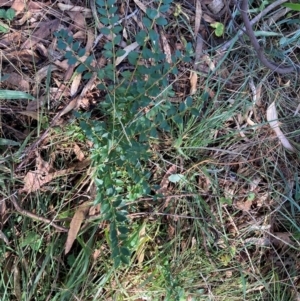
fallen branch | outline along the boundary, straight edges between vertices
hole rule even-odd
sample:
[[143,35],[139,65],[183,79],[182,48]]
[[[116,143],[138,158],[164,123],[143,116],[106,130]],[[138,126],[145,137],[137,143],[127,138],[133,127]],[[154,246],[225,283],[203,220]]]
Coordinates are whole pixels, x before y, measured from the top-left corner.
[[17,212],[24,216],[40,221],[49,225],[52,226],[58,230],[62,232],[68,232],[68,229],[64,227],[57,225],[51,220],[43,217],[41,217],[26,210],[20,207],[15,197],[15,195],[11,195],[10,199],[14,206]]
[[258,58],[264,66],[275,72],[282,74],[286,74],[300,71],[300,66],[298,65],[290,66],[286,67],[282,67],[274,62],[270,61],[265,57],[263,49],[259,44],[258,40],[257,40],[253,30],[252,25],[248,17],[248,0],[242,0],[241,2],[240,9],[241,15],[243,19],[243,21],[245,25],[246,33],[249,37],[251,44],[254,48],[257,54]]

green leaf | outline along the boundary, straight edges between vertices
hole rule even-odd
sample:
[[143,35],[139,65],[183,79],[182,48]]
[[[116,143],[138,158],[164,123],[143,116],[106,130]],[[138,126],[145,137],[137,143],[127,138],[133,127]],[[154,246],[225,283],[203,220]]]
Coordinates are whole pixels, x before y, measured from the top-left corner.
[[152,40],[150,41],[154,41],[157,42],[159,38],[159,37],[156,31],[154,30],[150,30],[149,33],[149,38]]
[[67,59],[74,57],[73,52],[71,51],[66,51],[65,56],[66,60]]
[[68,45],[69,43],[69,45],[73,43],[73,37],[74,36],[70,35],[68,37],[67,35],[66,41]]
[[77,59],[74,57],[70,57],[68,60],[68,64],[71,65],[75,65],[77,63]]
[[173,174],[168,177],[168,178],[170,182],[175,183],[179,182],[185,179],[185,176],[181,174]]
[[117,208],[122,202],[122,199],[119,199],[113,202],[113,207]]
[[113,38],[112,42],[116,45],[118,45],[120,43],[122,39],[121,35],[117,35]]
[[120,253],[125,256],[130,256],[131,254],[130,250],[126,247],[121,247],[120,249]]
[[114,268],[118,268],[120,266],[121,262],[121,260],[119,256],[114,258],[113,257],[114,263]]
[[24,92],[11,90],[0,90],[0,99],[27,99],[34,100],[35,98],[31,95]]
[[123,222],[127,220],[126,216],[118,212],[116,212],[116,220],[119,222]]
[[85,55],[86,51],[86,49],[84,48],[80,48],[78,52],[78,56],[81,57],[83,57]]
[[112,42],[106,42],[104,46],[104,49],[108,50],[112,50],[114,46]]
[[126,234],[130,231],[129,230],[127,227],[123,226],[118,226],[118,231],[122,234]]
[[136,63],[139,57],[139,53],[135,52],[136,51],[131,51],[128,55],[128,60],[130,64],[135,65],[136,65]]
[[103,52],[104,57],[108,58],[112,58],[114,55],[112,51],[108,50],[107,50]]
[[146,12],[147,16],[151,19],[154,19],[158,17],[158,13],[157,10],[153,9],[152,9],[148,7],[146,10]]
[[12,19],[13,21],[13,17],[14,19],[16,13],[15,10],[10,8],[10,9],[7,10],[5,14],[5,18],[11,21]]
[[159,18],[155,19],[156,24],[162,26],[164,26],[168,24],[168,22],[165,18],[161,17],[157,17]]
[[0,21],[0,32],[4,33],[8,33],[9,31],[9,26],[5,24]]
[[114,5],[115,4],[115,0],[107,0],[107,5],[110,6]]
[[126,256],[121,255],[120,258],[123,263],[127,265],[129,265],[130,261],[130,259]]
[[152,21],[148,18],[147,17],[143,17],[142,20],[142,21],[144,25],[147,29],[150,29],[152,25]]
[[112,242],[115,241],[113,242],[117,241],[117,232],[115,223],[114,222],[110,224],[110,232],[109,230],[110,234],[110,238]]
[[146,40],[147,35],[146,31],[143,30],[139,32],[136,36],[136,42],[141,46],[143,46]]
[[121,57],[122,56],[127,52],[122,49],[118,49],[120,50],[117,50],[116,55],[117,57]]
[[289,8],[295,11],[300,11],[300,4],[298,3],[299,4],[295,3],[285,3],[281,5],[288,8]]
[[159,12],[163,13],[167,12],[170,7],[170,5],[166,4],[162,5],[159,7]]
[[76,70],[77,73],[82,73],[87,70],[86,66],[84,64],[80,64]]
[[113,15],[117,12],[118,8],[117,6],[112,6],[114,7],[109,8],[108,13],[109,15]]
[[106,5],[105,0],[97,0],[95,1],[97,5],[98,6],[105,6]]
[[109,25],[110,23],[110,19],[109,19],[106,17],[101,17],[100,19],[101,20],[99,21],[105,25]]
[[170,127],[166,120],[164,120],[160,125],[159,127],[163,130],[169,132],[170,131]]
[[188,96],[186,99],[186,101],[185,101],[187,106],[190,107],[192,107],[193,103],[193,101],[192,97]]
[[99,15],[107,17],[105,16],[107,16],[107,12],[106,8],[99,8],[101,7],[97,8],[97,13],[98,11]]
[[92,72],[88,72],[84,74],[83,79],[90,79],[93,75],[93,73]]
[[186,108],[185,103],[183,102],[181,102],[179,106],[179,112],[184,112]]
[[1,138],[0,139],[0,146],[5,146],[3,145],[8,146],[20,146],[20,143],[9,139]]
[[197,108],[192,108],[191,110],[191,114],[196,117],[200,116],[199,115],[199,110],[195,109]]
[[221,36],[223,35],[224,31],[224,26],[223,24],[219,22],[214,22],[216,23],[211,23],[210,26],[214,28],[215,28],[215,32],[216,36],[220,37]]
[[113,33],[117,34],[121,32],[123,29],[124,28],[120,26],[116,26],[111,29]]
[[77,52],[80,46],[80,44],[77,40],[72,46],[72,50],[75,52]]
[[65,50],[67,46],[67,45],[63,40],[59,39],[58,38],[57,46],[59,50]]
[[110,35],[111,32],[109,28],[105,27],[101,28],[100,32],[105,35]]
[[6,10],[4,9],[0,9],[0,18],[5,18],[6,14]]

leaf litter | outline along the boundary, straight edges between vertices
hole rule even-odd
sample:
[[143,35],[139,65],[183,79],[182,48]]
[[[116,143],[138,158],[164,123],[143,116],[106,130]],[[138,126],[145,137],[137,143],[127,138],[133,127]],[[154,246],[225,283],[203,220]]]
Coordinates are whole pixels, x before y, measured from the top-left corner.
[[[90,160],[86,159],[85,150],[79,143],[67,144],[72,150],[73,158],[77,163],[71,167],[65,166],[59,169],[50,161],[43,160],[41,153],[51,149],[51,139],[57,143],[53,137],[56,125],[65,124],[64,119],[72,110],[89,107],[82,101],[92,97],[97,83],[95,74],[87,83],[80,76],[72,77],[75,66],[71,67],[62,58],[52,33],[58,29],[65,28],[86,47],[86,55],[93,53],[102,43],[101,39],[95,44],[97,36],[87,25],[92,17],[92,11],[85,3],[67,4],[59,3],[48,6],[42,2],[29,1],[25,6],[23,1],[0,1],[1,5],[10,6],[16,10],[17,20],[12,22],[12,26],[21,26],[12,31],[2,35],[0,39],[3,65],[3,74],[9,76],[0,83],[7,90],[15,89],[33,95],[30,101],[20,95],[17,105],[1,101],[1,112],[14,112],[4,116],[3,123],[24,135],[18,135],[6,130],[4,140],[14,142],[5,144],[11,147],[22,144],[28,135],[27,128],[34,128],[36,121],[41,121],[41,111],[48,116],[51,124],[47,131],[28,157],[36,163],[33,171],[32,163],[19,169],[26,174],[17,174],[19,178],[23,178],[24,185],[18,189],[19,195],[48,192],[48,185],[60,178],[71,178],[76,170],[80,173],[89,167]],[[188,162],[189,169],[197,171],[199,185],[205,187],[199,189],[206,201],[215,211],[217,224],[222,225],[222,220],[218,216],[214,196],[218,190],[228,199],[221,205],[226,209],[223,217],[234,216],[227,228],[234,227],[241,236],[245,224],[251,224],[265,209],[267,213],[273,197],[268,193],[266,177],[262,176],[259,184],[253,186],[253,181],[258,172],[263,173],[264,167],[260,160],[266,155],[271,162],[277,162],[278,158],[267,147],[261,154],[257,149],[258,145],[263,147],[264,141],[270,141],[270,134],[273,130],[283,147],[290,151],[296,151],[294,146],[283,132],[274,101],[265,109],[264,104],[271,102],[263,97],[266,90],[258,83],[259,93],[252,93],[256,97],[260,94],[259,100],[254,100],[253,110],[246,118],[240,114],[241,118],[237,118],[233,121],[228,120],[224,127],[214,134],[216,138],[227,134],[234,129],[243,134],[243,142],[233,142],[228,148],[228,153],[222,152],[224,146],[207,152],[214,163],[208,167],[209,171],[204,174],[202,169],[197,168],[197,162]],[[201,89],[209,94],[210,100],[217,109],[221,102],[214,99],[220,97],[219,90],[214,89],[212,84],[207,85],[205,74],[215,73],[217,80],[227,81],[227,75],[232,74],[238,79],[242,74],[230,69],[233,66],[222,66],[221,73],[217,67],[223,56],[214,56],[206,50],[209,41],[208,33],[204,21],[209,25],[215,24],[217,16],[224,7],[224,1],[203,1],[196,0],[194,10],[189,5],[180,2],[175,5],[172,11],[164,14],[172,21],[176,18],[183,18],[191,27],[190,33],[195,37],[183,37],[195,42],[196,56],[193,64],[181,67],[181,73],[174,82],[176,96],[182,101],[189,95],[196,95]],[[168,209],[170,214],[175,214],[176,206],[170,208],[170,194],[174,192],[179,184],[176,164],[172,164],[161,178],[159,191],[165,198],[165,203],[160,207],[161,211]],[[79,206],[74,202],[75,213],[69,227],[65,249],[65,254],[69,253],[80,230],[83,222],[89,210],[86,202]],[[161,38],[161,46],[166,56],[167,61],[171,64],[173,49],[185,48],[186,40],[172,40],[174,32],[160,28],[156,30]],[[122,45],[125,54],[117,60],[116,65],[126,62],[128,54],[139,47],[135,40],[128,40],[129,31],[124,31],[123,38],[126,43]],[[274,243],[279,248],[292,242],[288,232],[274,231]],[[176,237],[177,225],[180,218],[167,219],[167,230],[172,238]],[[132,3],[143,16],[151,5],[146,1],[133,0]],[[253,242],[259,245],[259,241],[271,241],[265,232],[262,239],[251,231],[251,236],[243,237],[245,242]],[[256,128],[254,138],[252,127],[258,125],[251,120],[250,114],[254,114],[255,118],[266,118],[269,126]],[[237,101],[233,98],[240,92],[236,82],[235,86],[225,85],[225,90],[232,91],[232,105]],[[146,245],[139,252],[138,263],[142,265],[147,254]],[[138,14],[131,17],[137,26],[143,27]],[[189,248],[188,238],[181,242],[184,250]],[[219,187],[214,187],[213,175],[217,175]],[[290,176],[290,171],[280,165],[284,174]],[[186,205],[179,202],[183,213],[187,212]],[[273,148],[278,154],[282,152],[276,143]],[[46,80],[50,73],[52,79],[46,88]],[[145,237],[146,227],[138,235]],[[16,296],[21,295],[16,284]],[[190,245],[195,248],[195,238]],[[179,29],[176,36],[183,36]],[[218,172],[220,166],[227,166]],[[274,222],[268,224],[274,228]],[[12,118],[19,121],[12,123]],[[247,97],[248,90],[243,97]],[[206,103],[203,107],[211,105]],[[270,83],[264,83],[265,87]]]

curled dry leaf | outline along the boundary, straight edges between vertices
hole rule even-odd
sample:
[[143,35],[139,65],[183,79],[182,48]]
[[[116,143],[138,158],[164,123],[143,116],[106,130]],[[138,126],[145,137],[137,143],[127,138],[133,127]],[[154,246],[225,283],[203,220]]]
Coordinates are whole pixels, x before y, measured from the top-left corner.
[[196,72],[195,71],[191,71],[190,78],[190,95],[194,95],[197,91],[197,84],[198,76]]
[[79,146],[76,144],[74,144],[74,152],[76,156],[79,161],[83,161],[84,159],[84,154],[81,150]]
[[161,29],[160,31],[160,35],[161,39],[164,52],[166,56],[166,61],[170,64],[172,64],[172,55],[170,46],[166,37],[163,31]]
[[279,139],[282,145],[288,150],[292,152],[294,152],[295,151],[293,146],[290,143],[286,137],[281,130],[279,126],[279,124],[277,112],[275,104],[275,102],[274,102],[268,107],[267,112],[267,120]]
[[65,248],[65,254],[67,254],[70,250],[75,240],[80,229],[82,223],[89,211],[90,203],[91,202],[85,202],[79,206],[76,211],[71,221],[66,243]]
[[196,37],[199,31],[200,27],[200,25],[202,17],[202,13],[201,0],[196,0],[196,5],[195,22],[195,26],[194,31],[195,37]]

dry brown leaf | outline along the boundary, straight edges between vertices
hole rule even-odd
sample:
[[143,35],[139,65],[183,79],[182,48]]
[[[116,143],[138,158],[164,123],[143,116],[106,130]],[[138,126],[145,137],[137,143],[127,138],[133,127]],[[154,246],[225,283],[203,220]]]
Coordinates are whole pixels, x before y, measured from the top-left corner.
[[163,31],[164,30],[160,30],[160,35],[161,39],[164,52],[166,56],[166,61],[170,64],[172,64],[172,55],[170,46],[166,37]]
[[81,150],[79,146],[75,143],[74,146],[74,152],[76,156],[76,157],[79,161],[83,161],[85,156],[84,155],[84,154]]
[[53,32],[59,29],[60,21],[59,19],[54,19],[56,20],[53,20],[45,22],[40,22],[39,24],[39,28],[35,31],[30,36],[25,42],[22,46],[21,49],[25,49],[33,47],[36,44],[47,37]]
[[125,52],[122,56],[118,57],[117,57],[115,65],[117,66],[127,57],[129,53],[138,47],[140,45],[136,42],[133,43],[127,46],[123,49]]
[[170,181],[169,180],[169,176],[176,173],[177,171],[177,166],[173,164],[167,171],[162,180],[160,184],[160,188],[157,192],[164,195],[168,192],[168,186]]
[[78,73],[78,75],[77,73],[73,79],[70,90],[70,95],[72,96],[76,94],[79,88],[82,77],[82,73]]
[[279,126],[279,124],[277,112],[275,104],[275,102],[273,102],[267,109],[267,120],[279,139],[282,145],[287,149],[292,152],[294,152],[295,151],[293,146],[290,143],[286,137],[281,130]]
[[196,72],[195,71],[191,71],[190,78],[190,95],[194,95],[197,91],[197,84],[198,76]]
[[11,0],[0,0],[0,7],[5,6],[10,7],[12,5],[13,1]]
[[214,23],[217,21],[205,13],[203,13],[202,17],[205,22],[210,23],[208,24]]
[[137,255],[138,263],[140,266],[143,262],[145,254],[145,251],[144,244],[146,241],[146,226],[144,223],[140,231],[139,232],[139,241],[144,243],[140,244],[140,246],[138,250],[137,251]]
[[19,113],[19,114],[30,117],[33,119],[38,120],[40,120],[40,114],[36,111],[21,111],[17,113]]
[[89,208],[91,204],[90,202],[85,202],[79,206],[76,211],[71,221],[70,226],[68,233],[67,240],[65,246],[65,254],[67,254],[70,250],[75,240],[80,229],[82,223],[89,211]]
[[294,244],[290,237],[291,237],[291,234],[288,232],[274,232],[272,238],[271,236],[271,241],[274,246],[276,246],[276,248],[283,248],[289,245],[291,246]]
[[248,211],[250,210],[253,203],[251,200],[245,200],[247,201],[242,200],[241,201],[237,201],[235,204],[235,206],[239,209],[243,211]]
[[59,116],[61,117],[69,112],[75,108],[77,108],[79,106],[80,102],[80,97],[78,97],[74,98],[60,113]]
[[195,37],[196,37],[199,31],[200,27],[200,25],[202,17],[202,13],[201,0],[196,0],[196,4],[195,21],[195,26],[194,31]]
[[16,14],[17,15],[22,12],[25,7],[26,1],[22,0],[15,0],[12,5],[11,8],[15,10]]
[[58,5],[59,9],[63,11],[76,12],[82,12],[86,14],[87,14],[88,17],[91,17],[91,9],[84,7],[80,6],[76,6],[72,4],[68,4],[58,3]]
[[147,8],[142,2],[138,0],[134,0],[135,4],[145,13],[146,13]]
[[17,31],[15,32],[10,32],[2,36],[1,40],[0,38],[2,48],[3,47],[5,46],[7,47],[11,46],[12,43],[17,45],[21,43],[23,37],[21,31]]
[[13,271],[14,283],[14,294],[16,297],[18,301],[21,301],[22,299],[21,281],[21,275],[17,260],[15,260],[14,265]]
[[68,11],[67,13],[70,17],[72,21],[73,19],[74,24],[77,28],[78,30],[78,28],[82,29],[86,28],[86,22],[85,17],[83,13],[79,11],[75,12]]
[[222,9],[224,6],[224,1],[228,1],[226,0],[212,0],[208,5],[209,9],[215,14],[217,15]]
[[29,81],[27,80],[22,76],[18,73],[14,72],[10,72],[12,73],[4,74],[10,76],[4,81],[2,81],[6,84],[11,85],[15,87],[18,87],[18,90],[25,91],[29,91],[30,88]]
[[14,22],[14,24],[20,26],[22,25],[32,17],[33,13],[31,11],[27,11],[23,14],[22,18]]

